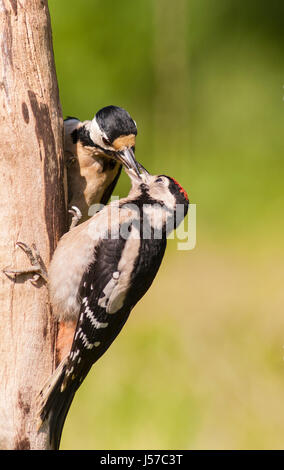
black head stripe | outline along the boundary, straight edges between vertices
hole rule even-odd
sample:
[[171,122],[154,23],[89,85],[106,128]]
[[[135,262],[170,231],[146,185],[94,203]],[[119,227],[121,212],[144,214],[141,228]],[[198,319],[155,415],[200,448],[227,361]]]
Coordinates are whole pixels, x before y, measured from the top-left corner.
[[180,203],[189,204],[189,200],[188,196],[186,192],[183,188],[174,178],[167,176],[166,177],[168,178],[169,182],[169,190],[170,190],[172,194],[174,194],[177,199],[177,203]]
[[71,134],[71,136],[73,144],[76,144],[78,140],[78,131],[79,130],[75,129],[74,130]]
[[101,146],[97,144],[91,139],[89,130],[83,125],[77,129],[75,129],[71,134],[74,145],[78,141],[80,141],[83,146],[89,147],[93,147],[101,150],[105,155],[112,156],[114,155],[114,152],[110,150],[106,149]]
[[115,106],[108,106],[103,108],[97,112],[96,117],[97,122],[102,131],[105,133],[108,139],[111,143],[117,138],[123,135],[128,135],[132,134],[137,135],[137,129],[135,124],[133,120],[127,111],[122,108]]
[[78,140],[83,144],[81,145],[86,146],[95,147],[95,145],[92,139],[91,139],[89,130],[83,125],[77,129],[77,140]]

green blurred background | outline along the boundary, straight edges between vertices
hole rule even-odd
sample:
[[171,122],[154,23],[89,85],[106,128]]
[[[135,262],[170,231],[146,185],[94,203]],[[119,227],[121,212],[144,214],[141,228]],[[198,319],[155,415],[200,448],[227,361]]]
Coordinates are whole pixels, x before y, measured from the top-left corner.
[[[138,123],[137,158],[151,173],[166,173],[175,177],[188,191],[191,202],[197,204],[197,244],[193,251],[177,251],[177,240],[171,240],[162,266],[154,285],[132,313],[127,325],[110,349],[94,367],[77,394],[66,422],[61,449],[263,449],[284,448],[284,407],[283,214],[283,189],[284,3],[279,1],[193,0],[95,0],[67,1],[49,0],[55,56],[63,114],[90,120],[99,108],[111,104],[125,107]],[[127,194],[130,184],[124,174],[115,193],[121,196]]]

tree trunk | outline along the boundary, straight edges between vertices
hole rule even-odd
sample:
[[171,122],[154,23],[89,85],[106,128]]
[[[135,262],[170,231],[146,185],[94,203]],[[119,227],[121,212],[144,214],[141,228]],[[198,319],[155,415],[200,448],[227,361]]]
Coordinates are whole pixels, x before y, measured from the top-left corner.
[[[50,21],[47,0],[0,0],[0,24],[1,42],[0,85],[1,95],[0,110],[1,128],[0,151],[1,161],[0,184],[0,205],[1,227],[0,256],[1,269],[7,266],[20,268],[27,267],[29,263],[24,253],[14,246],[18,240],[30,245],[35,243],[47,268],[58,240],[65,229],[65,209],[63,183],[63,124],[54,63]],[[41,279],[35,286],[28,282],[29,276],[25,275],[11,282],[1,271],[0,281],[0,449],[48,449],[49,445],[47,437],[48,429],[37,433],[36,408],[36,396],[54,368],[56,326],[49,306],[47,285]]]

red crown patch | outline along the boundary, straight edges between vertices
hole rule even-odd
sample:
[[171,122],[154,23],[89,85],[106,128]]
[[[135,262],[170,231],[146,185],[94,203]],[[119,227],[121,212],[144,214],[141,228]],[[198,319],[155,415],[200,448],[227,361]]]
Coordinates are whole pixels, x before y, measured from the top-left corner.
[[182,193],[184,197],[185,197],[188,202],[189,200],[188,195],[187,193],[179,183],[173,178],[171,178],[176,185],[177,186],[178,186],[180,193]]

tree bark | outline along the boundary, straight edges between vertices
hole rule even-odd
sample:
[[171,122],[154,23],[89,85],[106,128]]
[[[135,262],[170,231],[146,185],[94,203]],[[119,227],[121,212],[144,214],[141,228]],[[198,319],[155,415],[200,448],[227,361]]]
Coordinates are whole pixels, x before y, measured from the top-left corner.
[[[65,210],[63,180],[63,124],[53,54],[50,20],[47,0],[0,0],[0,31],[1,35],[0,66],[0,112],[1,128],[0,151],[1,164],[0,181],[0,213],[1,221],[0,262],[2,270],[6,266],[22,268],[30,265],[22,251],[14,246],[18,240],[30,245],[35,243],[47,268],[58,240],[65,230]],[[18,277],[12,282],[1,272],[0,281],[0,449],[49,449],[48,428],[38,433],[36,415],[36,396],[54,368],[56,327],[49,304],[47,286],[41,279],[35,286],[28,282],[29,276]]]

